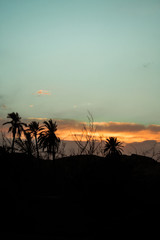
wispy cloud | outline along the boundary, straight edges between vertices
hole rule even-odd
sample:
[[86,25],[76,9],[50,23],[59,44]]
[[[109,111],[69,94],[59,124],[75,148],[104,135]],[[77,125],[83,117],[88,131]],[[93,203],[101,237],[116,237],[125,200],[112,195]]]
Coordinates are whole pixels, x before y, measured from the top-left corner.
[[158,132],[156,133],[160,132],[160,125],[150,125],[147,127],[149,131],[150,130],[152,132]]
[[36,118],[30,117],[26,119],[28,120],[26,121],[31,120],[39,120],[37,121],[41,120],[39,121],[47,120],[47,118]]
[[117,122],[95,122],[95,124],[97,131],[101,131],[118,132],[138,132],[146,129],[146,127],[144,125],[140,124],[133,123]]
[[149,68],[151,64],[151,62],[147,62],[149,63],[144,63],[143,66],[145,68]]
[[35,95],[39,95],[37,96],[46,95],[51,95],[51,92],[47,90],[39,90],[35,93],[32,94]]
[[5,110],[9,108],[4,104],[3,103],[0,107],[2,110]]

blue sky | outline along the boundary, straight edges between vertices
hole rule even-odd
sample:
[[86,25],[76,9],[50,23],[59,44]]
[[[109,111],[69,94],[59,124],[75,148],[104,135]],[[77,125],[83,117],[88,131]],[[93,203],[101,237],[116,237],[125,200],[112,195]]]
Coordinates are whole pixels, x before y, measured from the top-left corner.
[[0,0],[0,106],[0,118],[6,117],[8,112],[16,111],[24,118],[49,118],[86,120],[87,109],[93,114],[95,121],[131,122],[143,124],[160,124],[160,118],[160,44],[160,1],[154,0],[150,1],[144,0],[111,0],[26,0]]

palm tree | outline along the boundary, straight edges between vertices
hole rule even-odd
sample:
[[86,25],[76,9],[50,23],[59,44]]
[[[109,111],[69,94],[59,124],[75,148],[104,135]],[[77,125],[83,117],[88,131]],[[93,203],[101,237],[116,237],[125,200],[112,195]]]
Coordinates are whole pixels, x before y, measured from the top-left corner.
[[8,132],[12,132],[13,137],[12,141],[12,145],[11,150],[12,148],[12,154],[14,151],[14,146],[16,134],[17,134],[20,139],[20,137],[22,132],[24,131],[23,126],[27,126],[27,124],[26,124],[22,122],[21,123],[21,118],[17,112],[16,113],[14,112],[10,113],[9,113],[7,117],[7,118],[11,118],[11,121],[7,122],[6,122],[2,125],[11,124],[11,126],[8,131]]
[[23,140],[20,138],[16,140],[15,141],[15,142],[19,148],[20,151],[28,155],[28,156],[32,156],[34,154],[35,150],[35,146],[32,140],[32,136],[30,132],[26,131],[24,131],[24,135],[25,139]]
[[40,131],[41,131],[45,128],[39,126],[39,122],[33,121],[27,126],[29,127],[28,132],[29,132],[33,135],[35,139],[36,149],[37,154],[37,158],[39,158],[39,154],[38,141],[37,137]]
[[45,130],[43,130],[40,134],[40,135],[38,139],[40,146],[44,149],[42,150],[47,149],[47,151],[49,155],[52,154],[52,160],[55,160],[55,155],[58,150],[59,145],[60,141],[60,139],[55,135],[56,129],[57,131],[57,126],[56,121],[54,124],[51,118],[49,121],[45,121],[43,122],[44,124]]
[[118,156],[122,155],[123,147],[122,143],[119,141],[118,141],[116,137],[110,137],[107,139],[106,140],[104,151],[106,154],[106,156]]

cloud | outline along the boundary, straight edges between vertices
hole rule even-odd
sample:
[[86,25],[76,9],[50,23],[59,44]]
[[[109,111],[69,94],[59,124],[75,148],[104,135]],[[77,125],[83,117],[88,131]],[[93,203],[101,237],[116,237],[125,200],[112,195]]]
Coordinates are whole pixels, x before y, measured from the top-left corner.
[[[94,125],[96,129],[95,137],[96,136],[98,140],[100,136],[105,140],[106,137],[113,136],[118,138],[122,141],[127,142],[125,143],[138,142],[147,141],[149,140],[160,141],[160,125],[150,125],[146,126],[142,124],[131,123],[119,122],[94,122]],[[82,131],[84,126],[88,122],[82,122],[74,120],[57,120],[58,128],[58,132],[60,137],[63,137],[68,140],[73,140],[74,133],[78,136],[82,135]]]
[[51,93],[49,91],[45,90],[39,90],[35,93],[32,94],[35,95],[39,95],[37,96],[46,95],[51,95]]
[[[146,129],[147,128],[143,125],[134,123],[130,123],[112,122],[95,122],[93,123],[95,127],[97,132],[99,131],[102,132],[106,131],[109,132],[133,132],[142,131]],[[63,120],[57,120],[57,124],[58,123],[60,127],[67,128],[71,128],[80,129],[78,130],[82,129],[85,124],[89,124],[86,122],[77,121],[75,120],[65,119]],[[160,129],[160,126],[159,127]]]
[[[96,136],[98,140],[101,136],[105,141],[106,137],[113,136],[118,138],[122,141],[127,142],[125,143],[138,142],[150,140],[160,141],[160,125],[152,125],[146,126],[142,124],[131,123],[119,122],[94,122],[94,126],[96,129],[95,136]],[[74,135],[81,136],[85,124],[89,124],[86,122],[82,122],[74,120],[68,119],[60,120],[58,119],[54,121],[56,121],[58,126],[58,131],[59,137],[68,140],[74,140]]]
[[156,133],[160,132],[160,125],[149,125],[147,129],[151,131],[152,132],[158,132]]
[[146,62],[148,63],[144,63],[143,66],[145,68],[149,68],[151,64],[151,62]]
[[[159,142],[160,142],[160,125],[149,125],[147,126],[142,124],[123,122],[94,122],[94,126],[96,129],[95,136],[98,140],[100,136],[104,140],[109,137],[111,136],[116,137],[120,140],[126,143],[140,142],[145,141],[149,141],[153,140]],[[87,122],[83,122],[71,119],[52,119],[54,123],[55,122],[56,122],[58,127],[56,132],[58,136],[59,136],[61,140],[65,140],[74,141],[74,136],[75,134],[80,137],[81,136],[84,129],[84,125],[85,125],[89,124]],[[24,122],[28,123],[32,121],[38,121],[41,125],[45,121],[50,119],[46,118],[37,118],[29,117],[31,118],[23,119],[23,123]],[[5,121],[5,119],[1,119],[0,122]],[[2,127],[1,123],[0,125],[0,129]],[[6,129],[6,126],[2,126],[5,127]],[[8,125],[7,128],[8,130]]]
[[138,132],[146,129],[147,128],[143,125],[134,123],[115,122],[96,122],[93,124],[95,124],[97,131],[101,131],[118,132],[135,132],[139,131]]
[[46,118],[37,118],[29,117],[28,119],[27,117],[27,122],[29,120],[34,121],[38,120],[39,121],[44,121],[48,119]]
[[70,119],[66,119],[62,120],[64,119],[60,120],[58,119],[56,120],[55,120],[60,128],[63,129],[72,129],[81,130],[83,128],[84,124],[83,122],[78,121]]
[[2,110],[5,110],[9,108],[4,104],[3,103],[0,107]]

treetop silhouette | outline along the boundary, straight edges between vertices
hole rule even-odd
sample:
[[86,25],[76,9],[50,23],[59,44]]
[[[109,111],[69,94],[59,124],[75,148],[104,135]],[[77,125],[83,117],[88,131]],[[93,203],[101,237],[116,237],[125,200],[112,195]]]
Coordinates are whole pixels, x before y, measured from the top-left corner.
[[55,160],[55,155],[58,150],[59,145],[60,141],[60,138],[57,137],[55,133],[57,130],[57,123],[52,121],[52,119],[51,119],[47,121],[42,122],[44,123],[43,128],[44,126],[44,130],[42,131],[41,132],[38,139],[40,146],[44,149],[42,150],[47,149],[48,154],[48,158],[51,153],[52,155],[52,160]]
[[8,132],[12,132],[13,139],[12,140],[12,145],[11,150],[13,154],[14,151],[14,146],[16,134],[19,138],[21,137],[21,133],[25,131],[24,130],[23,126],[27,127],[27,124],[22,122],[21,123],[21,118],[17,112],[16,113],[14,112],[10,113],[7,116],[7,118],[11,118],[11,121],[10,121],[3,123],[3,125],[10,124],[11,124],[11,126],[8,131]]
[[123,147],[122,143],[119,141],[118,141],[116,137],[108,137],[110,138],[106,139],[104,151],[106,154],[106,156],[109,156],[114,157],[122,155]]
[[34,135],[35,141],[36,146],[37,158],[39,158],[39,153],[38,140],[37,136],[39,135],[42,130],[44,130],[44,128],[39,125],[39,122],[33,121],[28,125],[29,129],[28,127],[27,131],[30,132],[30,133],[33,137]]

